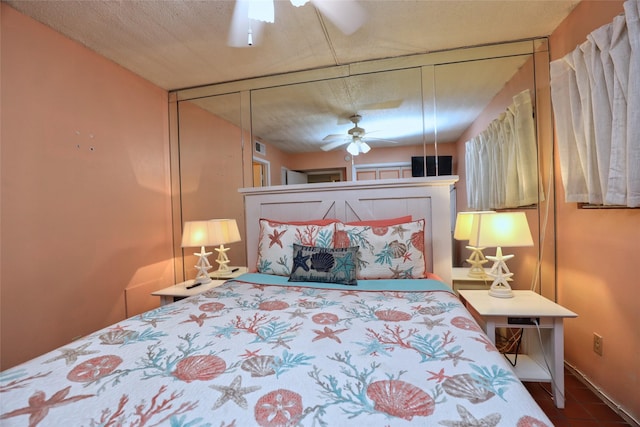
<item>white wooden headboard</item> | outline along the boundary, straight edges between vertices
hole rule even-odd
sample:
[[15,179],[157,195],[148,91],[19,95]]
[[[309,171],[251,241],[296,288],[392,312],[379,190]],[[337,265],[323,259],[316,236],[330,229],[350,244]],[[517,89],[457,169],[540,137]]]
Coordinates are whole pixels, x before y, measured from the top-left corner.
[[264,218],[281,221],[296,221],[326,218],[334,218],[345,222],[362,220],[391,218],[409,215],[415,220],[423,218],[426,220],[425,233],[425,252],[428,271],[433,272],[451,285],[452,251],[452,236],[451,187],[458,180],[457,176],[440,177],[330,183],[248,188],[238,190],[244,195],[246,220],[246,241],[248,265],[251,270],[256,267],[259,232],[259,219]]

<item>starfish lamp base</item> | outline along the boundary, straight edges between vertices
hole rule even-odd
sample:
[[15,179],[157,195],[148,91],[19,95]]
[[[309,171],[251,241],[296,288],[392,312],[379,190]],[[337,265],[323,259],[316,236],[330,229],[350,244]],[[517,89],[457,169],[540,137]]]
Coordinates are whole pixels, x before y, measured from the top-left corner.
[[208,260],[208,256],[211,255],[211,252],[206,252],[204,247],[202,245],[200,253],[195,253],[193,254],[199,257],[198,261],[194,267],[198,272],[194,280],[194,284],[206,284],[211,282],[208,272],[212,267]]
[[509,270],[506,264],[506,260],[513,258],[513,255],[503,255],[501,247],[496,247],[496,256],[486,256],[490,260],[495,262],[488,275],[494,278],[494,279],[489,291],[489,296],[500,298],[509,298],[514,297],[511,288],[507,281],[514,275]]
[[215,262],[218,263],[219,267],[215,274],[227,273],[231,272],[229,265],[230,261],[226,253],[230,249],[224,247],[224,244],[221,244],[219,248],[214,248],[218,253],[218,257]]
[[204,276],[202,276],[198,275],[194,280],[194,284],[200,284],[200,285],[209,283],[213,280],[208,275]]
[[484,279],[488,277],[484,269],[483,265],[488,262],[483,253],[483,247],[467,246],[465,247],[472,251],[470,257],[466,260],[471,266],[468,275],[470,277]]
[[501,283],[495,283],[491,285],[489,291],[489,295],[493,297],[502,298],[513,298],[513,293],[510,287]]

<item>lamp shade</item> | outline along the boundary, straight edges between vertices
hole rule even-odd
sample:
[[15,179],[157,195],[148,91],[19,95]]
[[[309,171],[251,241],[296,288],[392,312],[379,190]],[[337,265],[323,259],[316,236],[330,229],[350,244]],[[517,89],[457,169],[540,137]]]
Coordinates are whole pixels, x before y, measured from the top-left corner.
[[496,213],[493,211],[475,211],[473,212],[459,212],[456,217],[456,220],[454,232],[454,240],[469,240],[473,223],[474,217],[483,214]]
[[184,224],[181,246],[184,247],[199,247],[216,245],[218,244],[215,238],[214,228],[213,228],[208,220],[202,220],[198,221],[186,221]]
[[241,240],[239,230],[235,219],[213,219],[215,220],[206,221],[209,223],[211,236],[211,245],[222,245],[237,242]]
[[483,213],[474,217],[469,238],[469,244],[473,246],[482,247],[512,247],[533,246],[533,239],[528,224],[526,216],[523,212],[499,212],[497,213]]

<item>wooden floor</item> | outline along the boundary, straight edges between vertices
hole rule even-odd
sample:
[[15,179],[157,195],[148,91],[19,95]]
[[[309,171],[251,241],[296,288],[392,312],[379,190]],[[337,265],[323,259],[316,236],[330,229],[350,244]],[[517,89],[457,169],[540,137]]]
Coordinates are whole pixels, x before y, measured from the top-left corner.
[[551,388],[550,383],[525,383],[525,386],[556,427],[563,427],[568,426],[595,427],[634,426],[628,423],[606,404],[581,381],[565,369],[565,409],[556,408],[550,392]]

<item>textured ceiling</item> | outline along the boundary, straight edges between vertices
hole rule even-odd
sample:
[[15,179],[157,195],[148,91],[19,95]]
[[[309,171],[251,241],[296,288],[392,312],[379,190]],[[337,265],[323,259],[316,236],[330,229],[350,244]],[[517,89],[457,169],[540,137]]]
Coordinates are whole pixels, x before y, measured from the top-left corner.
[[[324,0],[329,2],[357,1],[367,14],[364,25],[351,35],[345,35],[311,4],[296,8],[287,0],[275,0],[275,23],[254,27],[254,45],[240,48],[228,46],[228,41],[235,0],[2,0],[23,13],[47,25],[163,88],[173,90],[276,74],[463,47],[548,36],[580,0]],[[344,134],[348,144],[349,116],[357,113],[363,116],[361,125],[370,137],[395,140],[397,144],[421,144],[423,124],[421,90],[412,79],[401,77],[366,76],[342,81],[319,83],[312,86],[254,92],[252,96],[252,134],[287,151],[316,151],[328,142],[322,139],[331,134]],[[452,67],[440,76],[441,81],[450,81],[449,86],[439,85],[439,141],[455,140],[523,63],[522,58],[513,58],[502,68],[487,63],[474,71]],[[232,95],[197,101],[200,106],[239,125],[238,100]],[[445,123],[443,117],[456,118]]]
[[365,24],[349,37],[343,34],[310,3],[298,8],[285,0],[275,0],[275,24],[265,24],[261,35],[256,33],[254,46],[234,49],[226,44],[235,2],[231,0],[120,0],[2,0],[18,10],[49,26],[165,89],[170,90],[273,74],[453,48],[529,38],[549,35],[579,1],[575,0],[359,0],[367,15]]

